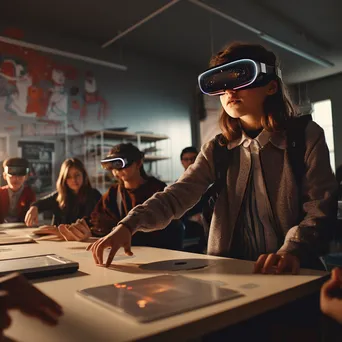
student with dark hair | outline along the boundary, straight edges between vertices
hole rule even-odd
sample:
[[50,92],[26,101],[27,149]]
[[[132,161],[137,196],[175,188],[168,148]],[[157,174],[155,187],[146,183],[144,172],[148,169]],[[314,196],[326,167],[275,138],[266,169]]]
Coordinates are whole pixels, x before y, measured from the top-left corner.
[[[109,233],[114,226],[128,214],[128,212],[136,206],[144,202],[154,194],[162,190],[166,187],[165,183],[153,177],[147,175],[144,169],[143,164],[144,153],[131,143],[123,143],[113,147],[109,154],[101,163],[103,168],[112,172],[118,182],[114,183],[102,197],[91,214],[90,219],[72,224],[66,229],[62,228],[60,232],[66,240],[86,240],[91,234],[95,236],[103,236]],[[159,230],[148,234],[141,231],[135,235],[132,242],[135,245],[156,247],[174,249],[182,249],[183,227],[182,222],[176,221],[171,222],[168,228],[163,231]]]
[[[126,216],[129,211],[137,205],[142,203],[158,191],[162,191],[167,185],[156,178],[147,175],[144,169],[143,164],[144,153],[131,143],[123,143],[113,147],[108,156],[101,162],[104,169],[110,170],[118,182],[112,185],[108,191],[104,194],[91,215],[92,233],[98,236],[105,236],[120,220]],[[152,242],[156,236],[161,235],[157,233],[150,235],[141,233],[135,238],[136,242],[146,245],[148,241]]]
[[198,151],[196,147],[190,146],[192,147],[187,147],[183,149],[180,156],[181,162],[183,166],[185,171],[186,171],[189,166],[194,163],[198,154]]
[[[108,235],[89,246],[96,263],[103,264],[103,253],[106,248],[112,248],[106,263],[108,267],[119,248],[124,247],[126,253],[131,254],[131,239],[137,231],[163,229],[171,219],[180,217],[198,201],[211,184],[216,184],[216,194],[209,234],[208,249],[209,254],[255,261],[255,272],[267,273],[298,272],[300,266],[318,267],[318,256],[326,251],[336,217],[337,203],[336,199],[337,183],[330,167],[329,153],[322,128],[306,118],[297,118],[282,81],[278,61],[274,53],[259,45],[234,43],[213,57],[210,64],[211,68],[199,76],[200,89],[206,94],[220,96],[222,111],[219,120],[222,134],[204,145],[195,162],[178,181],[128,213]],[[301,170],[293,169],[292,156],[302,155],[297,167],[303,166]]]
[[0,223],[9,222],[24,222],[25,215],[31,204],[36,200],[36,196],[33,190],[28,185],[24,185],[29,173],[29,164],[27,160],[23,158],[8,158],[3,163],[3,169],[4,167],[3,177],[7,184],[7,185],[0,188]]
[[57,191],[31,204],[31,209],[26,213],[25,221],[28,226],[38,225],[38,213],[49,211],[53,214],[51,225],[56,227],[62,224],[70,224],[77,221],[77,220],[90,215],[101,196],[100,192],[91,186],[88,175],[82,162],[75,158],[69,158],[64,161],[61,167],[56,186]]

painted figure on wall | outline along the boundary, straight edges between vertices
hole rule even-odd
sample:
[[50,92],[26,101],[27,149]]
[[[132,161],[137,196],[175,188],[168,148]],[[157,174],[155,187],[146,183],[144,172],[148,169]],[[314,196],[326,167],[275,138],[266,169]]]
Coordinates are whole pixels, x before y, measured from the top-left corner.
[[81,119],[85,119],[87,117],[89,109],[88,108],[89,105],[98,105],[97,114],[97,120],[102,120],[106,118],[108,109],[107,101],[102,97],[100,95],[98,89],[96,80],[93,74],[89,70],[86,74],[85,81],[84,102],[81,111]]
[[9,89],[5,106],[5,109],[9,112],[21,116],[36,116],[36,113],[28,113],[27,109],[28,101],[28,91],[32,84],[32,78],[27,71],[27,68],[22,64],[10,59],[5,59],[2,63],[0,67],[0,76],[8,81],[8,89]]
[[[79,77],[79,70],[74,67],[73,63],[68,64],[50,54],[41,53],[39,51],[0,41],[0,116],[7,121],[0,130],[7,132],[15,130],[18,134],[25,135],[60,134],[62,129],[68,129],[68,133],[82,133],[86,127],[98,127],[98,121],[103,122],[107,118],[108,106],[106,99],[99,92],[98,81],[91,71],[87,71],[84,78]],[[11,30],[17,34],[9,37],[20,40],[24,38],[24,33],[19,30]],[[51,126],[35,125],[42,122]],[[67,123],[61,126],[63,122]]]
[[51,89],[49,89],[50,96],[49,97],[49,102],[47,111],[46,116],[49,120],[61,120],[65,119],[68,112],[68,95],[65,86],[66,76],[63,70],[58,69],[54,68],[52,71],[52,83],[53,85]]

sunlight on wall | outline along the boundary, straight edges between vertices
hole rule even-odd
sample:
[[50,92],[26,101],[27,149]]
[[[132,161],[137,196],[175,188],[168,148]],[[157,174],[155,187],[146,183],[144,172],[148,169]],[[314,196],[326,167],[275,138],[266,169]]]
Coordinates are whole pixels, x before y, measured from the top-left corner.
[[323,128],[325,134],[325,138],[329,149],[331,167],[335,173],[335,160],[333,126],[332,116],[331,99],[326,100],[313,103],[313,112],[312,114],[313,120]]

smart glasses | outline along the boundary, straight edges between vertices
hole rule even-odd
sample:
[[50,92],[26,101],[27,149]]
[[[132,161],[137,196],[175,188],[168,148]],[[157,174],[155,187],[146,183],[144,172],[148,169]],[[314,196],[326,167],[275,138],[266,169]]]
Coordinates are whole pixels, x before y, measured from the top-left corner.
[[102,160],[101,161],[101,167],[106,170],[108,170],[110,171],[114,169],[118,170],[126,168],[132,165],[133,161],[130,161],[126,158],[117,157],[113,157],[109,156]]
[[205,94],[213,96],[224,94],[226,90],[238,90],[238,89],[258,87],[266,85],[269,81],[277,77],[281,78],[281,73],[280,69],[273,66],[270,66],[264,63],[255,61],[251,59],[242,59],[223,64],[209,69],[198,76],[198,83],[201,91]]
[[29,172],[29,168],[20,166],[5,166],[4,169],[5,173],[6,173],[12,176],[26,176]]

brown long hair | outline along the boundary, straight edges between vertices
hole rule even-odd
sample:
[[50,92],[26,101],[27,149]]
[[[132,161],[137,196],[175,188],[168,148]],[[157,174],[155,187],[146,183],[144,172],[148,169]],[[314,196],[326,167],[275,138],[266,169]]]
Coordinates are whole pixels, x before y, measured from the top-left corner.
[[[261,123],[262,127],[268,131],[277,131],[285,129],[286,121],[290,118],[295,115],[295,110],[283,81],[276,75],[275,80],[277,81],[278,89],[274,95],[270,95],[265,99],[264,108],[265,116],[262,118]],[[210,67],[212,67],[235,60],[245,58],[249,58],[275,67],[279,67],[279,63],[275,54],[261,45],[235,42],[229,45],[222,51],[213,56],[210,61]],[[219,119],[219,123],[225,142],[234,140],[240,138],[242,133],[240,122],[240,119],[230,117],[223,108]]]
[[71,193],[71,191],[66,183],[69,172],[71,168],[75,168],[81,172],[83,176],[83,183],[77,195],[80,202],[85,203],[87,195],[92,188],[88,175],[85,169],[84,165],[79,159],[75,158],[68,158],[62,163],[58,179],[57,178],[56,186],[58,194],[57,197],[57,201],[61,209],[65,208],[68,204],[68,199]]

